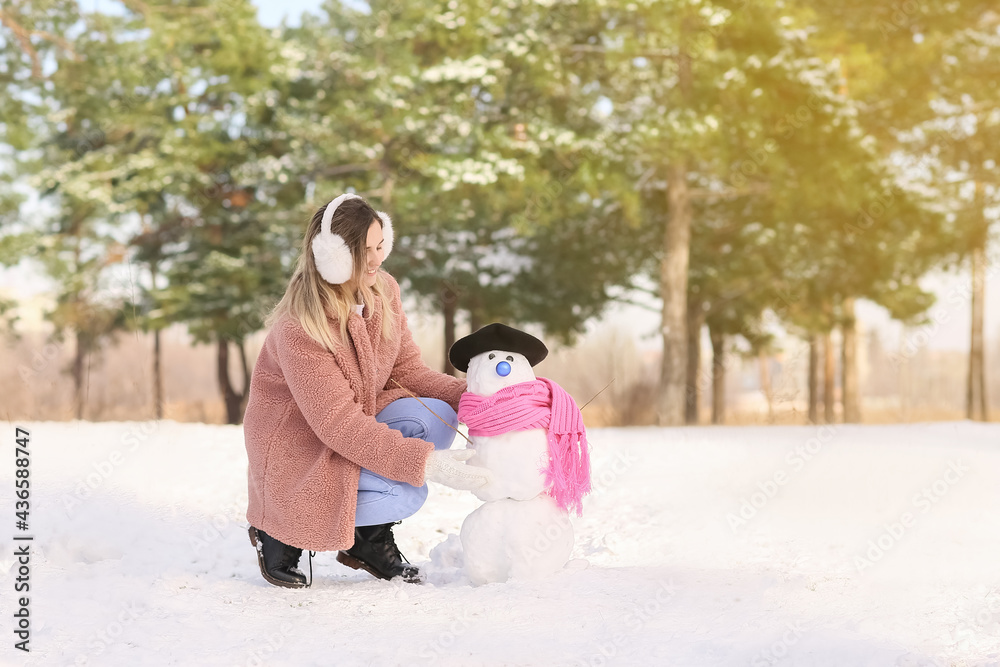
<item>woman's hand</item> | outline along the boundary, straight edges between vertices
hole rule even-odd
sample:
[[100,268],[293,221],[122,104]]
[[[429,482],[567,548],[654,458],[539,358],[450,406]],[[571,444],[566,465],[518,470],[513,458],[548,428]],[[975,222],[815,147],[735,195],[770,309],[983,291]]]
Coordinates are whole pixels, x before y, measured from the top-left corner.
[[466,465],[464,462],[475,454],[475,450],[469,449],[458,450],[435,450],[431,452],[427,460],[425,471],[425,480],[434,481],[456,489],[471,491],[479,488],[489,483],[492,477],[488,469],[476,466]]

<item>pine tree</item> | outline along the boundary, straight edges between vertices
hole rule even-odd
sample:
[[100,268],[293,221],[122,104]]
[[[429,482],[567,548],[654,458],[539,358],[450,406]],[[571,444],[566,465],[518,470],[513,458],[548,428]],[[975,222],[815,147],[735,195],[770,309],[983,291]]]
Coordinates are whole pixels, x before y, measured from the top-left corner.
[[[116,208],[108,193],[114,170],[109,170],[103,146],[107,116],[98,94],[112,88],[115,74],[102,66],[115,50],[109,36],[122,27],[120,19],[76,15],[76,10],[53,2],[51,7],[35,6],[29,8],[46,24],[64,31],[78,21],[86,27],[71,45],[62,37],[44,30],[45,36],[60,47],[46,59],[54,65],[54,70],[44,74],[33,92],[34,133],[30,138],[22,136],[31,150],[18,154],[13,173],[27,181],[51,207],[52,214],[36,216],[31,228],[20,232],[34,239],[33,256],[55,282],[55,307],[44,315],[53,324],[57,340],[71,336],[75,343],[74,357],[69,369],[74,385],[74,414],[80,420],[85,414],[89,366],[108,338],[124,326],[124,292],[115,285],[113,272],[125,257],[124,247],[109,222]],[[31,33],[39,25],[23,15],[16,20]],[[36,79],[40,72],[35,57],[27,47]]]
[[[387,265],[407,286],[444,315],[446,346],[455,338],[456,320],[464,311],[472,328],[492,319],[539,324],[549,333],[567,340],[611,299],[610,287],[628,280],[634,216],[622,202],[622,185],[614,171],[602,168],[610,155],[599,140],[602,119],[592,111],[598,97],[588,84],[588,65],[573,48],[587,43],[600,25],[598,3],[556,3],[550,9],[532,2],[447,4],[442,2],[372,3],[370,14],[335,3],[325,5],[326,21],[308,21],[288,35],[302,59],[298,79],[290,89],[297,101],[288,111],[295,138],[303,148],[297,160],[307,192],[317,192],[313,207],[347,188],[359,192],[395,215],[399,240]],[[569,250],[582,243],[585,253],[597,245],[613,256],[595,272],[586,256]],[[305,122],[306,118],[324,118],[322,126]]]
[[[828,98],[826,64],[815,57],[794,23],[800,19],[777,3],[734,4],[676,2],[638,8],[618,5],[600,46],[608,68],[605,84],[622,138],[621,144],[635,165],[633,174],[642,189],[643,216],[656,236],[649,239],[659,248],[657,281],[663,305],[662,319],[663,353],[659,402],[660,424],[683,423],[687,380],[688,315],[699,311],[688,307],[692,244],[702,220],[695,217],[715,207],[727,207],[727,200],[766,195],[780,204],[788,181],[801,180],[802,154],[784,140],[797,134],[803,123],[794,116],[800,109],[811,115],[810,103],[822,106]],[[769,229],[794,229],[795,221],[777,204]]]
[[[68,27],[79,21],[79,5],[74,0],[55,0],[44,2],[11,2],[0,8],[0,87],[4,92],[0,97],[0,186],[0,266],[15,266],[31,255],[36,244],[39,230],[23,223],[21,211],[28,198],[24,184],[25,174],[38,167],[38,163],[29,157],[27,152],[38,140],[39,127],[30,121],[45,114],[44,96],[52,87],[45,64],[59,57],[77,58],[70,43],[62,37]],[[0,299],[0,315],[5,327],[11,331],[17,318],[16,300]]]
[[[129,157],[129,185],[120,188],[143,218],[131,242],[151,272],[144,325],[157,330],[172,322],[184,322],[195,341],[216,344],[217,376],[228,423],[240,423],[248,396],[250,372],[245,346],[247,338],[262,327],[264,316],[283,290],[292,240],[281,223],[286,219],[276,207],[287,179],[273,173],[273,163],[286,148],[279,133],[272,132],[273,103],[283,79],[278,72],[277,42],[256,22],[256,10],[246,1],[220,3],[193,3],[175,12],[155,7],[140,10],[149,32],[145,45],[153,63],[165,62],[166,74],[155,69],[156,89],[143,104],[160,121],[144,126],[133,144],[124,149]],[[230,346],[236,345],[242,381],[238,392],[230,376]],[[165,278],[162,286],[155,283],[157,274]]]
[[[969,418],[986,418],[985,388],[981,319],[983,281],[978,277],[985,263],[985,242],[989,236],[986,212],[997,197],[994,158],[981,148],[993,144],[995,122],[990,115],[998,103],[996,34],[998,17],[992,4],[976,0],[949,3],[818,3],[815,10],[825,19],[817,23],[821,37],[839,45],[845,77],[849,79],[859,125],[876,140],[880,153],[895,165],[896,182],[921,191],[932,201],[923,210],[933,210],[949,224],[937,227],[923,245],[932,257],[913,255],[922,266],[953,265],[956,251],[968,258],[972,267],[973,322],[967,404]],[[900,291],[903,299],[914,290],[905,283]]]

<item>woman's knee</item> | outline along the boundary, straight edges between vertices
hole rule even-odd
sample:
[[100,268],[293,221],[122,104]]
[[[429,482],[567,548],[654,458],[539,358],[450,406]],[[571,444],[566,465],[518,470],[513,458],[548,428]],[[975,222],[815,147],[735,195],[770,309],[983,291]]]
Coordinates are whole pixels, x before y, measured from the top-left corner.
[[359,492],[359,500],[356,511],[355,524],[360,526],[381,524],[394,522],[407,518],[415,513],[423,506],[428,496],[428,488],[426,484],[420,487],[416,487],[402,482],[391,485],[389,492],[384,493],[363,491]]
[[448,403],[434,398],[403,398],[395,401],[388,406],[377,416],[377,420],[401,432],[405,437],[415,437],[433,443],[436,449],[446,449],[450,447],[456,434],[458,423],[457,415]]
[[457,414],[446,402],[436,399],[425,399],[428,408],[438,416],[431,415],[428,423],[427,434],[424,439],[433,443],[436,449],[449,449],[456,435],[458,424]]
[[420,508],[426,501],[428,497],[428,485],[425,484],[419,487],[411,487],[412,491],[408,490],[408,494],[410,497],[411,506],[414,506],[415,510]]
[[397,487],[393,496],[386,499],[379,508],[381,516],[379,523],[387,523],[401,520],[409,517],[416,513],[426,502],[428,495],[428,488],[426,484],[420,487],[415,487],[408,485],[401,485]]

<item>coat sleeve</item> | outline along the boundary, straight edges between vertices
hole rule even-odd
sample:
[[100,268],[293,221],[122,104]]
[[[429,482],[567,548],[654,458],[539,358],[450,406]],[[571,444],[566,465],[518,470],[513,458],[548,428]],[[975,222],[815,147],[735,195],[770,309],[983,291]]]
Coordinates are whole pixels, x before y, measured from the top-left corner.
[[[395,292],[393,302],[393,307],[399,315],[398,320],[400,347],[398,355],[393,367],[391,378],[397,381],[416,396],[434,398],[445,401],[457,412],[459,401],[467,386],[466,381],[432,370],[423,363],[419,348],[416,344],[409,329],[406,316],[402,308],[398,285],[393,280]],[[396,388],[391,380],[388,389]]]
[[293,320],[287,320],[280,325],[275,344],[276,356],[293,399],[309,426],[324,444],[345,458],[384,477],[418,486],[423,484],[426,461],[434,446],[430,443],[416,438],[408,438],[364,413],[347,378],[332,354],[312,338]]

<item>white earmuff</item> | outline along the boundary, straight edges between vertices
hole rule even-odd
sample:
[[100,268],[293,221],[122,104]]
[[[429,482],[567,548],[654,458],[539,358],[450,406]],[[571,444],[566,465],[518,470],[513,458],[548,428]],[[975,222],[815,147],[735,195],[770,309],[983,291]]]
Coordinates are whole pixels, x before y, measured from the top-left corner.
[[325,209],[319,233],[313,239],[311,247],[316,267],[322,278],[332,284],[342,284],[350,280],[354,267],[350,249],[341,235],[331,233],[331,226],[333,215],[341,203],[346,200],[361,197],[355,194],[345,193],[332,200]]
[[388,214],[382,211],[376,211],[383,223],[383,261],[388,258],[393,248],[394,234],[391,218]]

